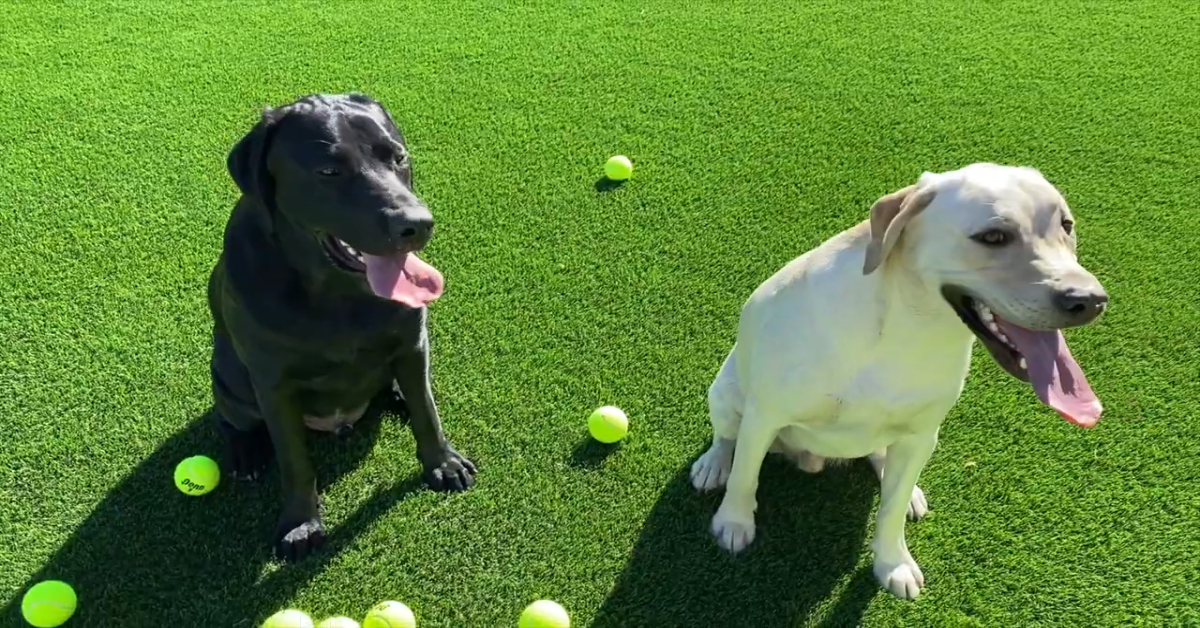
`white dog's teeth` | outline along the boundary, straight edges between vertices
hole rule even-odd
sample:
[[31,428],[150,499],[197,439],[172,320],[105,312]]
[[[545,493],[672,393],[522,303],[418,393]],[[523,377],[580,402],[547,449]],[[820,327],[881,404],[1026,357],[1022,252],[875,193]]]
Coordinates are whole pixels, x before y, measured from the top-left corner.
[[999,337],[1003,338],[1000,332],[997,324],[992,320],[985,320],[985,324],[988,330],[995,334]]
[[1020,358],[1018,363],[1020,368],[1026,371],[1028,367],[1026,359],[1022,357],[1023,358]]

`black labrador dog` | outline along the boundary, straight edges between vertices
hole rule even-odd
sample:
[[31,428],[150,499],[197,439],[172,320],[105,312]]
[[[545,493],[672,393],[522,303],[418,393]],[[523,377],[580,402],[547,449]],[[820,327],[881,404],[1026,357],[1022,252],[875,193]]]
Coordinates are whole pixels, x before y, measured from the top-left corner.
[[209,279],[208,298],[214,325],[211,369],[215,416],[236,478],[261,478],[274,455],[281,475],[284,503],[275,539],[276,555],[285,560],[299,560],[324,542],[321,505],[305,440],[308,428],[344,435],[359,418],[388,406],[408,416],[426,484],[437,490],[464,490],[473,485],[476,467],[452,447],[443,433],[429,380],[430,347],[426,329],[427,307],[443,290],[442,274],[415,255],[430,241],[434,224],[430,210],[413,192],[411,165],[403,135],[381,103],[361,94],[306,96],[286,106],[265,110],[257,124],[234,146],[227,159],[228,171],[242,193],[225,228],[223,249]]

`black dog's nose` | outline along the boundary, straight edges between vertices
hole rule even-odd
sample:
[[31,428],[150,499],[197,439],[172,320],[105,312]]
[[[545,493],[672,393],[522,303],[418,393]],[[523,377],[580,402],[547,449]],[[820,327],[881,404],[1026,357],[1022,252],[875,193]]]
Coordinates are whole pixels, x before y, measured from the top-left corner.
[[414,216],[407,214],[395,214],[390,217],[389,228],[395,240],[399,243],[415,248],[421,248],[431,239],[433,227],[432,216]]
[[1101,314],[1105,308],[1109,298],[1106,292],[1100,289],[1092,290],[1083,290],[1070,288],[1059,292],[1054,297],[1056,306],[1076,324],[1081,324],[1089,322]]

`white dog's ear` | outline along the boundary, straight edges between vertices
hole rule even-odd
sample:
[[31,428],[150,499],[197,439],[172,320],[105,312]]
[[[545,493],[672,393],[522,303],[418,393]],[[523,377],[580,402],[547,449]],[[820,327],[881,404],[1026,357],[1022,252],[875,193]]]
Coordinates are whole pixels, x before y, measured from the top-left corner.
[[936,187],[932,183],[932,173],[924,173],[916,184],[911,185],[884,196],[877,200],[873,205],[870,212],[870,224],[871,240],[866,250],[863,274],[868,275],[875,271],[883,262],[898,240],[906,224],[932,201],[936,193]]

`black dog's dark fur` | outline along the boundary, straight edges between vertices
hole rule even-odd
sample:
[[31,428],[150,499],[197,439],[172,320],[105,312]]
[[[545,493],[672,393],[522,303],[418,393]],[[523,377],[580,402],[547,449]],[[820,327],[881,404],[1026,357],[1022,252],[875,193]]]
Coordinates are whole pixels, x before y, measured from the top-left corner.
[[413,194],[411,166],[402,134],[383,106],[364,95],[310,95],[286,106],[266,110],[254,128],[234,146],[228,158],[229,173],[242,192],[225,229],[223,250],[209,280],[209,305],[214,320],[212,380],[218,426],[227,443],[232,472],[239,478],[260,478],[274,455],[281,475],[284,504],[276,535],[276,553],[285,560],[300,559],[323,542],[324,533],[313,467],[307,451],[305,415],[325,417],[372,401],[368,414],[395,395],[406,405],[426,483],[438,490],[465,490],[474,483],[475,465],[455,451],[443,434],[429,380],[429,344],[426,329],[427,308],[414,309],[374,295],[360,269],[339,265],[323,244],[323,238],[336,237],[358,250],[375,255],[420,250],[431,238],[433,220],[428,208]]

